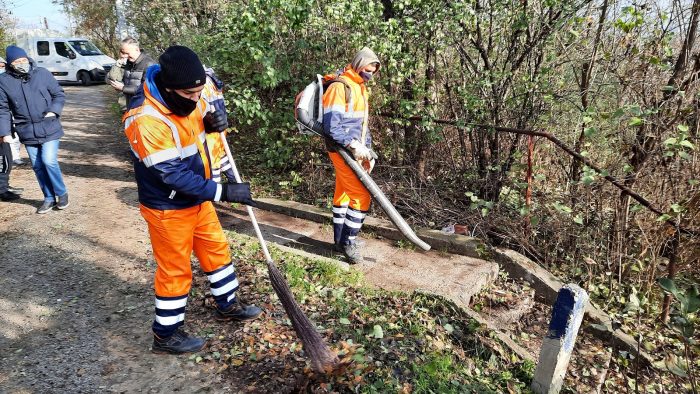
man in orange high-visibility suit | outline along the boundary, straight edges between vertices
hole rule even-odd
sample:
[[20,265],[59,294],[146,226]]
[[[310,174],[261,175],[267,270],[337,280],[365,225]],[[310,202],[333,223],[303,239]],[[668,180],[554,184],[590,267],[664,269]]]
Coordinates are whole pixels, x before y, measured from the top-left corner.
[[[371,138],[368,127],[368,92],[365,85],[379,69],[380,61],[372,50],[366,47],[356,54],[351,64],[347,65],[337,79],[326,88],[323,97],[323,130],[333,141],[349,149],[355,158],[370,172],[374,166],[374,160],[370,152]],[[349,263],[354,264],[362,261],[362,256],[356,238],[359,233],[371,202],[370,194],[352,170],[335,150],[332,144],[326,144],[336,173],[333,206],[334,240],[334,249],[344,253]]]
[[255,318],[261,314],[261,309],[253,305],[245,305],[235,296],[239,285],[231,260],[228,243],[211,201],[226,201],[254,205],[248,183],[220,185],[211,180],[209,161],[204,145],[205,132],[216,132],[226,128],[226,116],[220,111],[211,111],[207,102],[200,97],[206,81],[205,71],[197,55],[191,49],[181,46],[171,46],[159,57],[159,63],[148,68],[143,88],[130,102],[130,109],[124,114],[125,132],[131,146],[141,212],[147,223],[157,268],[155,276],[155,317],[152,327],[154,335],[152,351],[176,354],[199,351],[205,346],[205,340],[188,334],[182,329],[187,299],[190,290],[192,275],[190,258],[193,250],[209,280],[212,293],[216,302],[215,317],[221,320],[246,320]]

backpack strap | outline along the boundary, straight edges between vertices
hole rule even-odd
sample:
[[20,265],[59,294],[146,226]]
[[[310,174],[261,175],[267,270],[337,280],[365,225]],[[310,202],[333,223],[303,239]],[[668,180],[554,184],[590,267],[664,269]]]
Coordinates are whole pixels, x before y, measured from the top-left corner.
[[[347,111],[352,111],[352,90],[348,82],[344,80],[338,75],[334,78],[326,81],[323,83],[324,93],[328,87],[335,83],[342,83],[345,89],[346,103],[346,107]],[[333,142],[330,138],[326,138],[325,141],[326,147],[329,152],[333,152],[337,151],[337,147],[335,142]]]
[[[346,103],[348,112],[353,111],[352,99],[351,94],[352,90],[348,82],[338,76],[331,81],[328,86],[336,82],[341,83],[345,86],[346,99]],[[361,134],[361,141],[365,141],[368,130],[368,107],[365,101],[365,110]]]
[[348,105],[348,109],[349,111],[350,107],[348,104],[352,103],[352,91],[350,86],[346,81],[339,77],[337,77],[327,82],[327,83],[324,89],[324,90],[332,85],[332,84],[337,83],[341,83],[345,86],[346,105]]

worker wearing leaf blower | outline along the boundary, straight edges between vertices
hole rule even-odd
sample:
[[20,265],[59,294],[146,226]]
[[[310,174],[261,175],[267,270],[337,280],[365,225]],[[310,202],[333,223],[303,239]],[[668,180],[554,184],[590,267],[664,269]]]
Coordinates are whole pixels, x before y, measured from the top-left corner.
[[[357,53],[352,61],[337,78],[342,81],[331,83],[325,90],[323,96],[323,130],[334,142],[348,149],[356,160],[369,172],[374,166],[374,160],[371,153],[371,137],[368,127],[368,92],[365,85],[380,68],[380,61],[371,49],[364,47]],[[334,250],[344,253],[350,264],[362,262],[362,255],[356,239],[359,233],[371,202],[371,195],[352,170],[338,153],[332,144],[327,144],[329,155],[335,169],[335,189],[333,202]]]
[[138,94],[133,98],[129,109],[124,116],[125,132],[131,146],[141,212],[147,223],[157,268],[155,275],[155,319],[152,325],[154,335],[152,351],[175,354],[200,351],[206,343],[204,339],[189,335],[182,328],[192,276],[190,259],[193,250],[210,282],[211,291],[216,302],[215,317],[220,320],[248,320],[258,317],[262,311],[256,306],[243,304],[236,295],[239,285],[231,259],[228,243],[211,201],[226,201],[254,205],[248,183],[220,185],[213,181],[204,144],[206,132],[217,132],[227,127],[226,115],[210,108],[201,95],[206,79],[205,71],[197,55],[187,47],[171,46],[159,57],[159,63],[148,68],[142,94]]

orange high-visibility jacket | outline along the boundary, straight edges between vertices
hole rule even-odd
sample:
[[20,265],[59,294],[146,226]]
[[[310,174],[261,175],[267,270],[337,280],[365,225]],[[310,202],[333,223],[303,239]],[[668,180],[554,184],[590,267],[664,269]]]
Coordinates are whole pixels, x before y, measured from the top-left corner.
[[[221,183],[221,174],[226,173],[228,179],[233,180],[234,178],[231,165],[228,160],[220,133],[208,133],[206,136],[206,146],[208,151],[210,162],[212,176],[212,180],[218,183]],[[216,110],[222,111],[227,114],[222,90],[217,86],[214,77],[210,76],[208,69],[207,80],[204,90],[202,92],[202,98],[207,101],[211,111]]]
[[131,147],[140,203],[149,208],[164,210],[189,208],[208,200],[219,201],[221,194],[221,186],[212,180],[209,159],[204,145],[205,139],[203,116],[210,108],[206,100],[200,98],[196,109],[189,115],[185,117],[175,115],[166,106],[156,86],[154,77],[161,71],[158,64],[148,67],[142,95],[137,94],[132,100],[129,111],[124,115],[125,132]]
[[371,137],[368,127],[368,104],[369,94],[361,76],[348,65],[339,77],[345,81],[351,89],[350,100],[346,98],[345,85],[341,83],[332,83],[325,91],[323,95],[323,128],[325,133],[342,146],[347,146],[354,138],[369,147],[371,146]]

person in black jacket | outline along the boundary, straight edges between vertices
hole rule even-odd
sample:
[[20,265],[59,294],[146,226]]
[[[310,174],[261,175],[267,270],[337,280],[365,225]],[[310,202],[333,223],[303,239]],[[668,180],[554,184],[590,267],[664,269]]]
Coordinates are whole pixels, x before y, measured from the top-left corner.
[[37,213],[47,213],[55,207],[62,209],[69,207],[68,194],[57,158],[59,140],[64,134],[59,118],[65,102],[65,95],[63,90],[50,72],[44,68],[37,67],[22,48],[10,46],[6,48],[7,72],[0,75],[0,137],[4,139],[11,135],[13,122],[20,140],[25,146],[39,184],[44,195],[44,200]]
[[114,89],[123,93],[126,98],[126,108],[130,108],[130,103],[132,98],[140,86],[143,82],[145,78],[146,69],[156,62],[148,55],[140,50],[138,41],[130,36],[121,41],[120,55],[127,55],[127,62],[124,68],[123,78],[121,82],[110,80],[109,83]]
[[[5,201],[12,201],[20,198],[20,193],[18,193],[9,186],[9,177],[13,163],[13,156],[10,144],[14,137],[11,136],[0,137],[0,200]],[[4,73],[6,68],[6,61],[0,56],[0,74]]]

